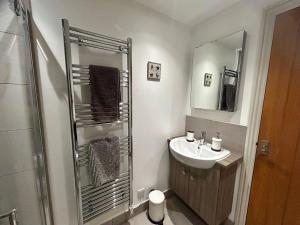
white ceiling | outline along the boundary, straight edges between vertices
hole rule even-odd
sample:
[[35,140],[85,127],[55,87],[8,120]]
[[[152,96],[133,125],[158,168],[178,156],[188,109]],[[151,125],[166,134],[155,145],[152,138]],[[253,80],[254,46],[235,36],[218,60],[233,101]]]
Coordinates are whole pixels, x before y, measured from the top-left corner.
[[236,3],[241,0],[134,0],[140,3],[172,18],[173,19],[188,25],[193,25],[202,21],[214,15]]

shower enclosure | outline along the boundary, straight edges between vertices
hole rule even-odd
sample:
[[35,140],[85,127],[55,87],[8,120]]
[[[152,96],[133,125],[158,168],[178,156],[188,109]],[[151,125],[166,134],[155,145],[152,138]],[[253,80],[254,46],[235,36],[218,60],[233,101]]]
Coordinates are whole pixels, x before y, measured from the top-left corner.
[[37,94],[32,58],[31,44],[31,36],[29,30],[29,13],[20,0],[0,0],[0,225],[48,225],[52,224],[46,168],[46,162],[43,145],[42,126],[41,128]]

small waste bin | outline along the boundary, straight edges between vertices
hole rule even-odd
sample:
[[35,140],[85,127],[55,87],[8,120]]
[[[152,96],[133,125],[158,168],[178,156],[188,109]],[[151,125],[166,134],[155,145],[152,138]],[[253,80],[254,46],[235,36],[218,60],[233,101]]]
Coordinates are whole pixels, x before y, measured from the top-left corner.
[[164,193],[158,190],[154,190],[149,193],[149,210],[148,212],[150,221],[153,223],[155,223],[159,224],[163,221],[164,217],[164,204],[165,198]]

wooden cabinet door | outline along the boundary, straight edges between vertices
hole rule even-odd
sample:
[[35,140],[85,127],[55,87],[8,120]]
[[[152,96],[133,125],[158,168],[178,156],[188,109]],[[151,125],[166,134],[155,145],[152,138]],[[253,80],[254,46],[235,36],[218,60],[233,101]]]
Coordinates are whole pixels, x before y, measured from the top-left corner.
[[216,214],[216,223],[219,224],[225,220],[226,220],[229,214],[231,213],[233,200],[235,182],[237,166],[237,164],[233,165],[228,168],[220,168],[220,180],[219,185],[218,196]]
[[181,163],[177,162],[176,167],[176,174],[175,187],[175,191],[180,198],[187,203],[188,203],[188,198],[189,188],[188,184],[189,174],[189,169]]
[[174,158],[170,153],[170,172],[169,183],[171,188],[181,199],[187,203],[188,203],[188,193],[189,189],[188,184],[189,172],[189,168],[185,166],[176,160]]
[[188,184],[189,172],[189,168],[185,166],[176,160],[174,158],[170,153],[170,172],[169,183],[171,188],[181,199],[187,203],[188,203],[188,193],[189,189]]
[[174,190],[172,191],[176,192],[176,169],[177,163],[173,156],[172,156],[170,152],[169,159],[170,162],[169,171],[170,169],[169,174],[169,183],[171,190]]
[[216,221],[216,210],[217,204],[218,192],[220,173],[218,168],[214,167],[214,168],[208,170],[190,169],[189,180],[189,196],[188,205],[206,222],[211,225],[215,225]]

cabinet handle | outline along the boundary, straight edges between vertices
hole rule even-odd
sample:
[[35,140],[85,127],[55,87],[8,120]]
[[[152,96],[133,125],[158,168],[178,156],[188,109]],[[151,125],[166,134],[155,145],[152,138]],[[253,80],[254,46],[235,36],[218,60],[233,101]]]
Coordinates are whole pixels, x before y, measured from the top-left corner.
[[184,175],[185,177],[186,173],[184,168],[182,171],[182,175]]
[[194,176],[191,175],[190,178],[191,181],[194,181],[195,177],[194,179]]

